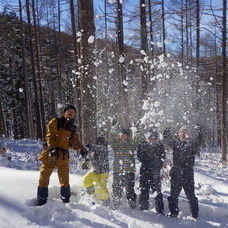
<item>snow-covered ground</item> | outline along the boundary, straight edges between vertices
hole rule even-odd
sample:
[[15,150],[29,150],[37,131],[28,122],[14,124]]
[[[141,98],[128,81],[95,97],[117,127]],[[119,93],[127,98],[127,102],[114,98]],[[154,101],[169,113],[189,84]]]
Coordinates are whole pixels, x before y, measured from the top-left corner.
[[[76,159],[72,157],[70,178],[72,194],[71,202],[67,204],[63,204],[59,197],[59,186],[57,174],[54,172],[51,177],[49,189],[49,199],[47,204],[40,207],[33,207],[36,196],[37,185],[39,174],[36,156],[42,148],[40,144],[36,142],[27,140],[13,141],[15,140],[0,140],[0,148],[5,145],[9,148],[8,155],[12,157],[11,162],[5,157],[0,157],[0,228],[35,228],[39,227],[48,228],[69,228],[78,227],[83,228],[92,227],[99,228],[103,227],[108,228],[114,227],[129,228],[146,228],[151,227],[155,228],[166,227],[198,227],[202,228],[219,227],[228,227],[228,166],[223,165],[219,162],[221,156],[216,150],[206,151],[201,151],[201,157],[196,159],[195,176],[196,194],[199,200],[199,205],[200,211],[198,220],[193,220],[190,216],[189,206],[183,191],[181,194],[179,200],[180,213],[178,218],[170,218],[166,216],[157,215],[154,210],[153,196],[150,197],[151,206],[149,211],[140,211],[138,207],[135,210],[128,207],[125,198],[122,202],[122,206],[118,210],[114,211],[106,207],[101,206],[97,201],[95,205],[92,205],[93,198],[83,195],[81,184],[82,177],[84,173],[77,169]],[[165,212],[168,213],[167,200],[169,193],[169,181],[166,176],[163,180],[163,189],[165,208]],[[135,191],[139,196],[138,177],[138,172],[137,170]],[[110,172],[109,190],[111,190],[112,172]],[[112,156],[110,153],[110,160],[112,163]]]

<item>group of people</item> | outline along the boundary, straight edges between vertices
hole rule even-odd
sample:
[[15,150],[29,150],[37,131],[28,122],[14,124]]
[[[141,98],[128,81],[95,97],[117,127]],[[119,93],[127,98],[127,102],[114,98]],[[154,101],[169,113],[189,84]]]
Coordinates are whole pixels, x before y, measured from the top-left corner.
[[[69,203],[71,195],[69,180],[69,149],[71,148],[79,152],[81,156],[85,159],[84,168],[88,170],[88,162],[89,160],[92,168],[87,172],[83,178],[83,184],[88,194],[92,194],[96,191],[103,204],[108,205],[113,209],[117,209],[120,205],[122,201],[122,197],[125,189],[126,197],[128,203],[131,208],[135,208],[137,196],[135,192],[135,151],[137,154],[138,159],[141,163],[140,170],[140,187],[139,206],[140,210],[149,210],[149,194],[151,189],[155,198],[155,209],[157,213],[164,214],[164,205],[161,184],[160,172],[166,157],[164,145],[159,141],[159,137],[157,132],[153,130],[149,130],[147,140],[140,137],[133,137],[131,128],[118,129],[114,123],[111,129],[107,143],[104,137],[96,137],[94,144],[83,145],[80,141],[74,124],[74,120],[76,113],[76,108],[72,105],[67,105],[64,110],[63,117],[53,119],[47,124],[46,145],[39,158],[42,163],[40,170],[40,175],[37,194],[37,205],[40,206],[47,203],[49,179],[54,168],[56,167],[58,173],[60,185],[60,197],[64,203]],[[202,142],[202,130],[198,126],[195,133],[191,135],[188,127],[182,126],[179,130],[177,138],[172,136],[170,129],[165,129],[163,133],[164,144],[168,146],[173,150],[173,164],[170,171],[171,183],[170,195],[168,198],[168,205],[170,212],[168,215],[174,217],[178,216],[179,211],[178,204],[178,197],[183,187],[190,205],[190,210],[193,218],[198,218],[198,214],[199,210],[197,197],[195,196],[194,179],[194,172],[193,167],[196,154]],[[113,173],[112,194],[110,194],[107,188],[109,170],[108,149],[107,147],[108,143],[114,152]]]

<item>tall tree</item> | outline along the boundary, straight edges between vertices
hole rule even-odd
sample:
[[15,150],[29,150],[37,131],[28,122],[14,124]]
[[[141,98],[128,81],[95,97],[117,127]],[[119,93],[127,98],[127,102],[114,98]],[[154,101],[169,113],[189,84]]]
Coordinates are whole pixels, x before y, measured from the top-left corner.
[[197,70],[199,70],[199,66],[200,52],[200,0],[196,0],[196,64]]
[[227,74],[227,63],[226,65],[227,46],[226,41],[227,43],[227,29],[226,24],[227,24],[226,20],[227,6],[227,0],[223,0],[223,17],[222,36],[222,56],[223,60],[222,80],[222,99],[221,118],[221,136],[222,156],[222,161],[226,161],[227,159],[227,125],[226,116],[227,110],[226,112],[227,106],[227,78],[226,80]]
[[116,21],[117,35],[118,55],[117,57],[118,65],[119,88],[120,93],[119,94],[119,102],[120,100],[119,107],[119,112],[120,116],[119,117],[119,121],[121,125],[130,125],[130,123],[128,119],[129,114],[128,111],[127,92],[127,88],[126,77],[127,79],[126,71],[126,67],[125,62],[126,64],[125,55],[124,37],[123,22],[123,5],[122,7],[123,2],[121,0],[117,0],[117,9],[116,7],[117,15]]
[[36,66],[36,72],[38,85],[39,95],[40,107],[40,111],[42,127],[42,134],[44,137],[46,130],[46,124],[44,108],[43,93],[42,85],[41,80],[41,68],[40,63],[41,65],[40,52],[39,42],[38,29],[37,20],[35,6],[35,1],[33,0],[31,5],[32,9],[33,23],[34,34],[35,46]]
[[23,24],[22,11],[22,4],[21,0],[19,0],[19,7],[20,23],[20,27],[21,31],[20,32],[22,43],[22,58],[23,66],[24,84],[25,82],[24,88],[25,98],[26,108],[25,106],[26,111],[27,129],[28,134],[27,136],[28,138],[32,137],[32,139],[35,135],[34,134],[34,129],[32,117],[33,116],[31,108],[31,99],[29,93],[29,87],[28,72],[26,59],[25,50],[26,50],[25,43],[25,37]]
[[[200,1],[198,0],[196,0],[196,68],[198,73],[199,73],[199,69],[200,53]],[[196,114],[196,118],[199,119],[200,119],[200,112],[199,114],[200,106],[200,99],[201,101],[199,86],[199,78],[197,75],[193,80],[193,84],[195,88],[197,96],[195,98],[195,102],[194,100],[195,105],[194,106]]]
[[[72,34],[73,38],[74,54],[74,64],[75,70],[78,74],[79,70],[78,66],[79,52],[78,48],[79,49],[77,40],[77,36],[76,32],[77,30],[76,26],[75,11],[74,0],[70,0],[70,6],[71,24]],[[76,80],[77,96],[77,106],[78,114],[82,113],[81,112],[81,94],[80,75],[77,74],[76,76]],[[78,126],[80,130],[81,128],[81,115],[78,115]]]
[[146,11],[146,4],[145,0],[140,0],[140,15],[141,33],[141,50],[142,64],[141,71],[142,89],[143,98],[144,100],[148,92],[148,74],[147,65],[147,61],[144,61],[145,58],[148,58],[148,45],[147,30]]
[[96,116],[97,112],[96,107],[96,82],[94,72],[94,58],[95,60],[94,51],[95,28],[94,21],[94,17],[93,0],[79,0],[79,24],[82,34],[80,44],[80,56],[81,64],[80,68],[81,78],[81,107],[82,129],[82,139],[83,143],[89,143],[93,142],[95,137],[97,133],[97,129],[96,125],[97,121]]
[[33,48],[32,35],[32,28],[30,10],[30,4],[29,0],[26,0],[26,9],[27,15],[28,29],[28,33],[29,47],[31,63],[31,67],[33,82],[35,98],[35,106],[36,124],[36,137],[42,139],[43,137],[42,129],[42,125],[40,109],[40,105],[38,91],[37,81],[35,69],[34,52]]
[[0,97],[0,137],[4,137],[2,136],[6,137],[7,136],[7,132],[6,128],[4,115],[3,111],[2,102],[1,95]]
[[162,13],[161,17],[162,21],[162,38],[163,50],[163,54],[166,54],[166,42],[165,44],[166,39],[166,35],[165,22],[165,9],[164,0],[162,0]]

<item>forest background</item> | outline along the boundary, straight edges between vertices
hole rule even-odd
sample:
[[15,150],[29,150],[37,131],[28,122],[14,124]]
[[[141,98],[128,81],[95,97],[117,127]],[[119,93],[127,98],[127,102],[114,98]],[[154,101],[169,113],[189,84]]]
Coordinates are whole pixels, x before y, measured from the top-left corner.
[[83,143],[91,143],[97,134],[107,136],[114,118],[118,120],[121,126],[139,127],[145,131],[153,127],[161,133],[164,128],[169,127],[174,131],[182,124],[203,126],[205,143],[210,146],[221,146],[222,160],[226,161],[227,134],[226,113],[227,97],[227,1],[197,0],[104,0],[97,1],[87,0],[22,0],[6,1],[0,0],[0,89],[0,137],[7,137],[16,139],[31,138],[44,139],[47,122],[52,118],[62,113],[62,107],[67,103],[76,104],[78,129]]

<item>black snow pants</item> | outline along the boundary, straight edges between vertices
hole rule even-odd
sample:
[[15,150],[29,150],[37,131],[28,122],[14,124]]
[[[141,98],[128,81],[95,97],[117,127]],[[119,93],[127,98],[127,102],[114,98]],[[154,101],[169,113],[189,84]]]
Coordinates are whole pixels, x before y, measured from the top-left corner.
[[126,197],[128,201],[131,201],[136,202],[136,194],[134,189],[135,183],[135,173],[133,172],[124,173],[114,172],[113,175],[113,182],[112,187],[113,191],[113,195],[115,199],[115,200],[120,201],[123,195],[124,187],[126,192]]
[[189,202],[190,208],[191,213],[193,218],[197,218],[198,216],[199,209],[198,204],[198,199],[195,195],[194,178],[194,172],[193,167],[185,169],[180,170],[179,168],[172,167],[171,172],[170,170],[171,182],[171,187],[170,196],[168,197],[169,209],[170,211],[172,216],[177,216],[179,212],[178,203],[178,198],[183,186],[184,191]]
[[156,192],[157,194],[154,199],[155,199],[155,208],[158,213],[163,213],[164,209],[163,197],[161,191],[161,185],[160,172],[160,168],[149,169],[142,167],[140,169],[140,190],[141,192],[139,200],[139,205],[141,210],[147,210],[149,206],[149,196],[150,188],[154,194]]

